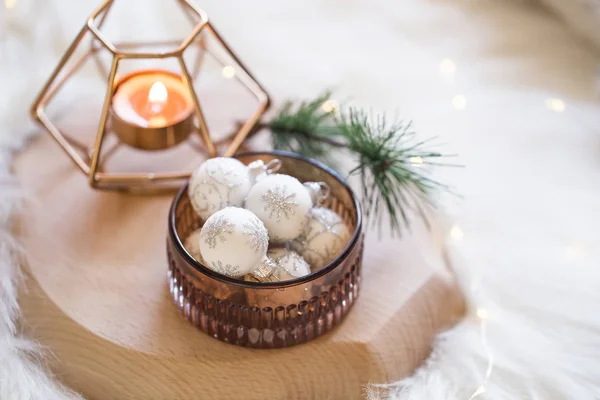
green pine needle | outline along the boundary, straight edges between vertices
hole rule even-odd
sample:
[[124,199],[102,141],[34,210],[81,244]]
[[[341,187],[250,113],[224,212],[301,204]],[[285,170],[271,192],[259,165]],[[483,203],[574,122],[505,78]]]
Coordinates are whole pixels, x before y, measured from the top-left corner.
[[438,190],[447,188],[430,177],[430,166],[448,165],[434,161],[445,155],[426,149],[427,141],[416,141],[410,123],[388,123],[384,116],[371,117],[363,111],[355,109],[336,115],[330,110],[324,110],[323,104],[330,99],[331,92],[327,92],[311,101],[296,104],[287,101],[272,121],[267,126],[271,129],[274,148],[291,151],[329,163],[336,162],[332,157],[341,147],[356,157],[357,165],[349,171],[349,175],[357,175],[361,183],[362,201],[366,219],[381,228],[384,219],[387,215],[392,234],[401,233],[402,228],[410,225],[409,210],[415,210],[427,222],[425,207],[433,206],[432,195]]
[[427,222],[426,213],[423,207],[433,205],[431,195],[437,190],[445,187],[429,177],[427,169],[423,168],[431,160],[444,156],[440,153],[428,151],[424,147],[425,142],[414,142],[415,133],[411,129],[411,124],[400,123],[388,124],[384,116],[372,118],[362,110],[350,109],[347,114],[341,116],[338,125],[340,132],[346,139],[349,150],[358,156],[358,165],[348,174],[360,176],[363,205],[366,218],[373,217],[373,223],[381,227],[384,216],[388,217],[392,234],[401,232],[401,227],[410,225],[408,210],[416,210],[423,219]]
[[297,153],[329,163],[333,162],[330,156],[331,147],[344,147],[344,144],[336,142],[330,139],[338,135],[334,114],[330,111],[325,111],[322,106],[330,98],[331,92],[326,92],[310,102],[302,102],[297,105],[290,101],[284,104],[269,125],[272,132],[273,143],[274,149],[291,151]]

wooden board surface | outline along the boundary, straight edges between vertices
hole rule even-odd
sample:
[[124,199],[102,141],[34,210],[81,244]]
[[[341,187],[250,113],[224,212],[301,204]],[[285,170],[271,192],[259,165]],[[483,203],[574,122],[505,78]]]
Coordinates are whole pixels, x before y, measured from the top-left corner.
[[443,256],[442,246],[422,227],[415,224],[412,234],[401,239],[386,238],[379,240],[375,231],[367,235],[363,265],[363,285],[359,299],[343,324],[332,332],[307,344],[281,350],[256,350],[241,348],[214,340],[186,322],[172,303],[167,287],[165,243],[167,214],[171,196],[137,196],[119,193],[94,191],[88,187],[86,179],[48,136],[36,140],[17,160],[16,173],[30,196],[20,222],[22,239],[28,258],[26,270],[30,278],[20,298],[27,329],[56,355],[54,370],[63,381],[92,399],[172,399],[189,397],[205,399],[343,399],[360,398],[365,383],[393,381],[409,374],[428,356],[434,335],[451,324],[463,313],[464,303]]

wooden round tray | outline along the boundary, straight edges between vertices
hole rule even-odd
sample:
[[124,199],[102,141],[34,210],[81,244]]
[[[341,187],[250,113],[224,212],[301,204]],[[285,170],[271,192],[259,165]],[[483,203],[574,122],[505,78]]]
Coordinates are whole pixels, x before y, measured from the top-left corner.
[[253,350],[222,343],[198,331],[184,320],[170,298],[167,282],[165,243],[168,209],[172,196],[137,196],[120,193],[95,191],[88,187],[86,178],[48,136],[36,140],[17,160],[16,173],[30,196],[21,217],[20,228],[27,259],[26,271],[30,278],[20,298],[28,331],[56,355],[55,373],[67,384],[91,398],[139,398],[150,399],[183,398],[255,399],[274,398],[299,399],[360,399],[364,385],[399,379],[409,374],[428,356],[434,335],[449,326],[463,313],[464,303],[445,261],[440,246],[422,226],[414,223],[411,236],[378,239],[376,232],[368,232],[365,245],[362,294],[345,322],[328,334],[311,342],[287,349]]

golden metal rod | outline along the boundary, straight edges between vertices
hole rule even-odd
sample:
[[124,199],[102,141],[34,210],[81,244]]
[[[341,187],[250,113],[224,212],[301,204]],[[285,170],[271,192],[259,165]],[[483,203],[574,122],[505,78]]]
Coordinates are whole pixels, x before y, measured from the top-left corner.
[[89,50],[82,55],[64,75],[61,79],[59,79],[45,95],[43,100],[45,104],[49,103],[56,95],[63,86],[64,83],[76,72],[81,68],[89,55],[90,51]]
[[[245,65],[236,55],[233,51],[225,41],[218,33],[212,25],[212,24],[208,23],[207,28],[215,37],[218,41],[225,49],[229,53],[231,57],[248,76],[255,83],[258,88],[262,88],[259,82],[253,75]],[[261,89],[261,91],[266,97],[268,103],[270,103],[270,99],[265,91]]]
[[88,18],[88,22],[91,21],[93,22],[105,9],[111,7],[114,0],[106,0],[95,10],[92,13]]
[[[238,65],[242,73],[246,75],[250,79],[245,82],[240,80],[258,99],[259,101],[259,109],[254,113],[250,119],[246,121],[227,149],[224,155],[227,157],[234,155],[243,142],[262,115],[270,105],[270,99],[267,93],[263,90],[258,82],[226,43],[209,22],[207,29],[210,31]],[[251,86],[248,85],[250,82]]]
[[184,41],[179,47],[178,49],[182,54],[185,50],[194,40],[200,33],[207,23],[208,22],[204,21],[199,24],[195,27],[190,35]]
[[205,38],[206,37],[201,34],[199,37],[198,44],[199,48],[200,48],[197,55],[196,56],[194,64],[192,71],[192,75],[195,80],[196,78],[200,72],[203,63],[204,63],[206,51],[206,42]]
[[76,150],[72,147],[68,141],[60,131],[47,117],[44,111],[41,109],[37,115],[40,121],[43,125],[46,130],[50,133],[52,137],[60,146],[79,169],[85,174],[89,174],[89,167]]
[[101,153],[102,143],[104,135],[110,107],[114,90],[115,79],[116,73],[120,59],[120,57],[114,56],[107,82],[107,88],[96,139],[93,153],[90,165],[89,181],[91,186],[95,186],[96,180],[96,173],[97,171],[99,158]]
[[114,43],[115,47],[122,49],[142,47],[156,47],[170,45],[178,45],[182,40],[165,40],[163,41],[148,41],[130,42],[126,42],[128,41]]
[[[199,39],[198,42],[200,49],[195,59],[191,74],[194,79],[198,76],[201,67],[204,61],[204,53],[206,49],[205,40],[201,33],[197,38]],[[198,11],[202,11],[193,6],[185,0],[179,0],[180,5],[189,21],[193,24],[197,24],[197,23],[191,14],[194,14],[202,19],[202,15],[199,15]],[[208,18],[205,14],[205,20],[202,24],[203,28],[208,21]],[[189,48],[189,46],[193,45],[196,38],[196,37],[185,47]]]
[[200,103],[197,94],[193,85],[193,81],[188,71],[184,61],[182,57],[177,57],[181,67],[184,79],[190,91],[195,108],[199,126],[199,131],[203,140],[205,144],[210,157],[214,157],[217,155],[216,148],[210,137],[209,133]]
[[97,46],[98,41],[94,39],[92,39],[92,40],[90,43],[90,52],[91,54],[95,54],[99,52],[99,50],[103,50],[103,46]]
[[97,25],[99,30],[101,28],[104,23],[105,20],[111,9],[114,4],[114,0],[109,0],[106,5],[101,6],[101,11],[98,13],[94,19],[97,18],[100,13],[105,9],[104,13],[103,14],[100,18]]
[[[235,79],[244,85],[249,92],[260,101],[266,96],[266,100],[269,101],[268,95],[266,93],[260,86],[257,82],[255,82],[247,72],[240,66],[240,68],[236,69]],[[223,66],[230,66],[231,63],[226,60],[222,55],[212,52],[208,53]]]
[[69,144],[75,149],[89,156],[89,147],[70,136],[69,135],[71,134],[68,134],[62,133],[62,135]]
[[105,66],[100,59],[100,58],[98,54],[99,47],[92,47],[91,50],[92,50],[90,55],[94,60],[96,67],[98,70],[101,76],[105,77],[108,75],[108,71],[106,70]]
[[99,165],[98,170],[101,171],[104,164],[120,147],[124,144],[120,142],[116,142],[113,146],[106,151],[105,151],[103,156],[99,163]]
[[178,49],[171,51],[158,52],[154,53],[150,52],[134,52],[118,51],[117,54],[123,59],[159,59],[172,58],[179,57],[182,51],[178,47]]
[[[98,50],[102,47],[96,46],[97,41],[92,39],[90,46],[92,53],[93,58],[95,62],[97,68],[102,76],[107,76],[108,74],[105,68],[100,59],[97,55]],[[115,2],[111,2],[108,6],[104,12],[100,17],[98,24],[99,30],[103,25],[111,9]]]
[[201,24],[202,23],[207,23],[208,21],[208,16],[206,12],[198,7],[196,4],[188,0],[181,0],[184,4],[188,6],[191,10],[199,16]]
[[117,55],[118,52],[114,45],[109,41],[101,31],[97,28],[92,19],[89,19],[87,23],[88,28],[93,35],[103,44],[106,49],[115,55]]
[[49,89],[60,72],[78,45],[81,40],[87,32],[85,25],[80,31],[75,39],[65,53],[61,58],[57,66],[52,73],[50,77],[46,82],[43,87],[40,91],[30,110],[31,115],[34,119],[39,120],[39,110],[38,109],[43,102],[45,102],[46,93]]
[[261,114],[267,109],[268,105],[267,101],[262,101],[258,109],[249,120],[247,120],[234,138],[232,142],[227,149],[224,155],[226,157],[230,157],[234,155],[238,149],[242,144],[248,135],[260,118]]
[[112,183],[142,183],[148,181],[154,182],[161,181],[185,179],[189,178],[192,171],[183,171],[185,172],[167,173],[121,173],[113,172],[109,173],[103,172],[97,172],[96,175],[97,182]]
[[198,17],[198,14],[186,4],[184,0],[179,0],[178,2],[184,14],[188,19],[193,26],[197,23],[193,16],[191,15],[193,14]]

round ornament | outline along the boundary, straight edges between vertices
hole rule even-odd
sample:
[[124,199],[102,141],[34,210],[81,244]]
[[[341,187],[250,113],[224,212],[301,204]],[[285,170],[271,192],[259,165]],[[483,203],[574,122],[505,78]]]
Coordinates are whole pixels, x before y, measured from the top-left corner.
[[271,241],[281,243],[296,238],[302,232],[303,224],[306,214],[311,208],[313,204],[308,190],[296,178],[281,174],[274,174],[260,180],[251,188],[245,203],[246,208],[258,216],[268,230]]
[[267,255],[269,257],[275,262],[278,268],[276,270],[273,274],[281,281],[298,278],[310,274],[311,271],[310,266],[297,252],[281,247],[276,248],[272,248],[268,250]]
[[184,247],[196,261],[203,263],[202,257],[201,256],[199,244],[200,244],[200,240],[201,228],[198,228],[191,233],[184,241]]
[[253,271],[266,256],[268,244],[268,233],[263,223],[250,211],[236,207],[227,207],[209,216],[201,230],[199,245],[202,257],[206,262],[207,267],[222,274],[233,277],[239,277]]
[[314,206],[315,205],[323,205],[329,197],[330,193],[330,187],[326,183],[322,182],[314,182],[306,182],[303,184],[308,191]]
[[321,268],[329,263],[339,255],[346,245],[350,237],[350,232],[347,226],[339,215],[333,211],[329,209],[321,207],[315,207],[309,211],[304,224],[302,234],[297,238],[290,242],[290,247],[305,259],[310,265],[313,271]]
[[207,160],[196,169],[189,180],[188,194],[193,208],[200,217],[205,220],[214,213],[228,206],[241,207],[257,177],[274,172],[280,167],[280,160],[273,160],[267,164],[258,160],[247,166],[236,159],[225,157],[218,157]]

